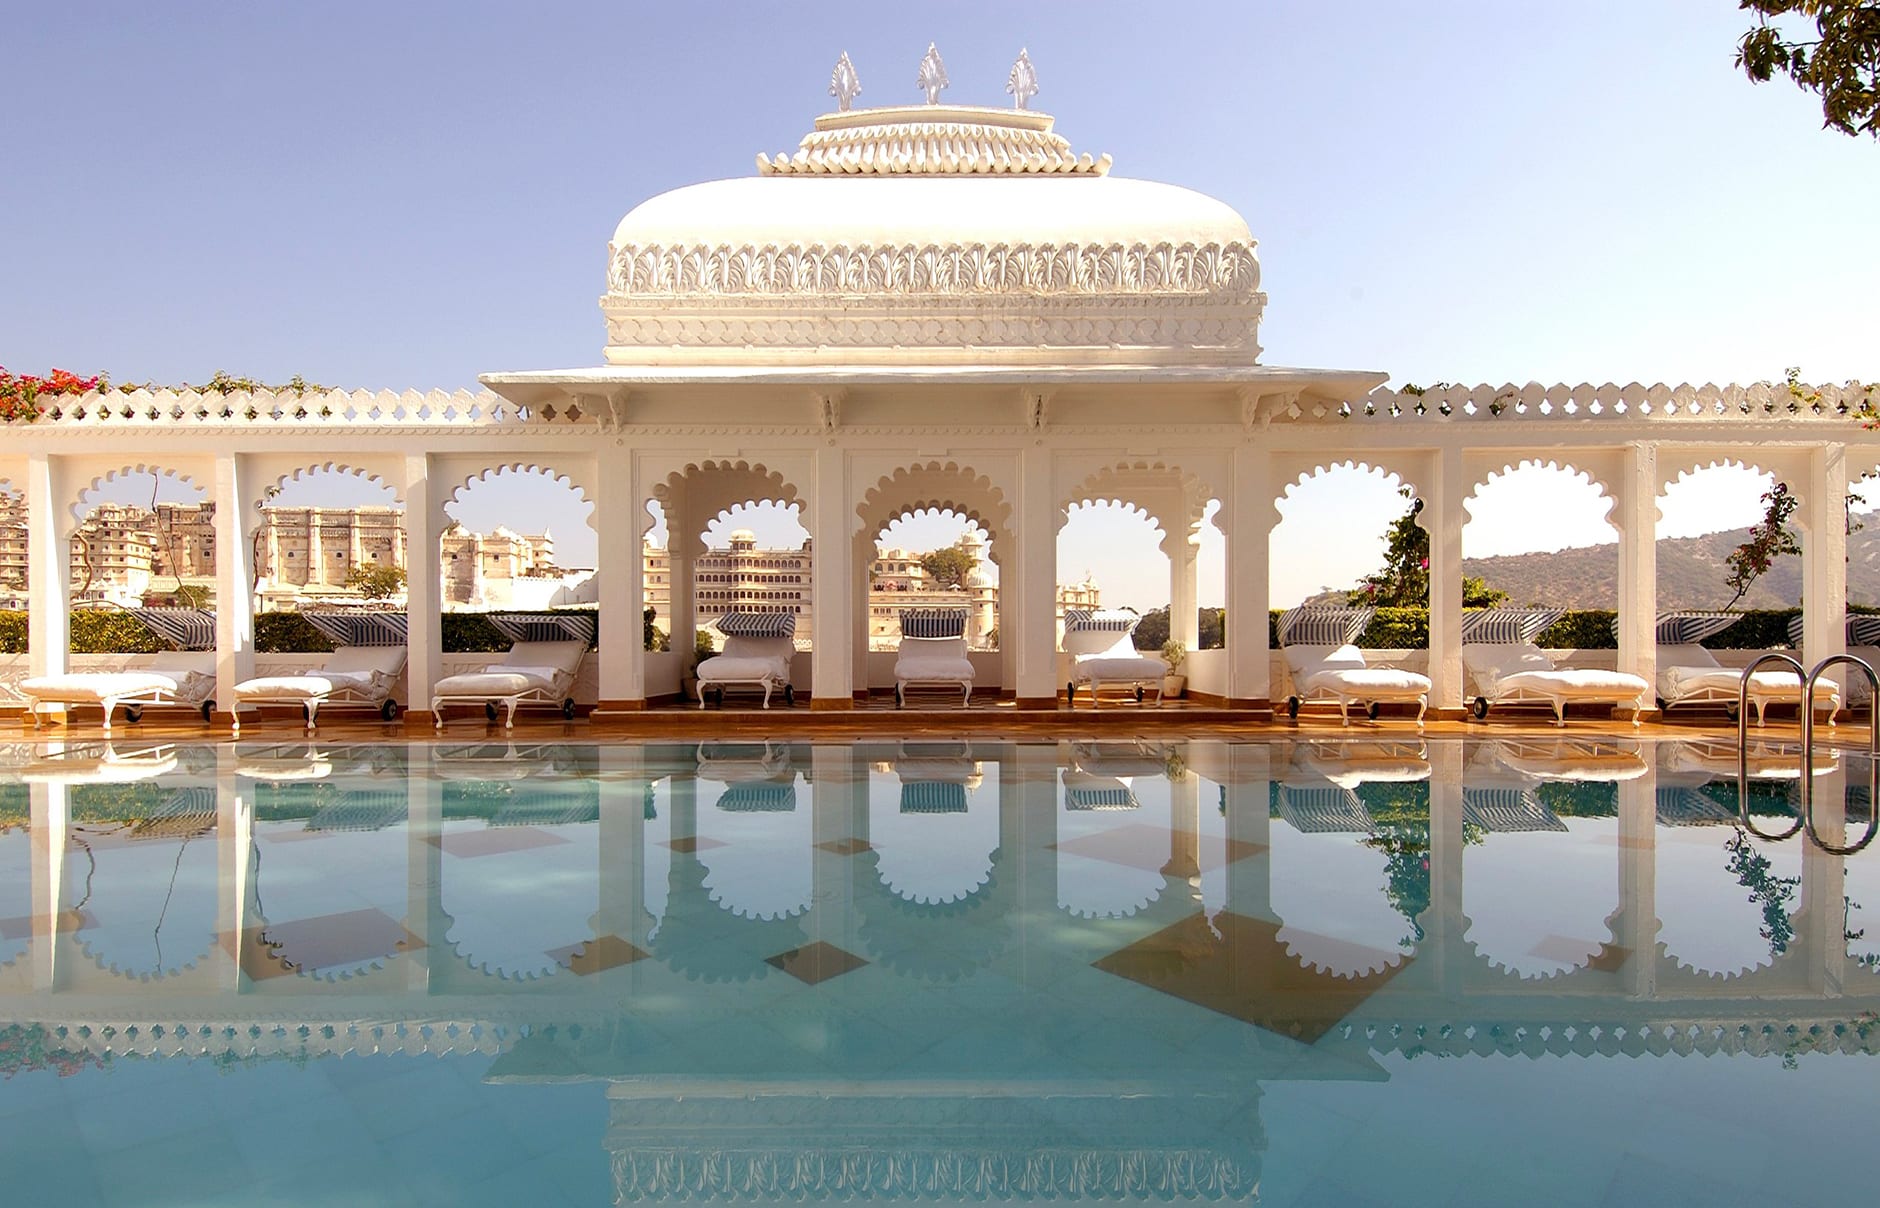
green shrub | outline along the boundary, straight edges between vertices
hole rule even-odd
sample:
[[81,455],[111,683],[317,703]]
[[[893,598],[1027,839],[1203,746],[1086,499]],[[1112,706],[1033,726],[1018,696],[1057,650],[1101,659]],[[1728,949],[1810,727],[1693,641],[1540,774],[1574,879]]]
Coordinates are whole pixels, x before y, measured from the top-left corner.
[[265,612],[255,616],[255,650],[260,653],[297,653],[328,652],[334,648],[332,642],[302,616],[294,612]]

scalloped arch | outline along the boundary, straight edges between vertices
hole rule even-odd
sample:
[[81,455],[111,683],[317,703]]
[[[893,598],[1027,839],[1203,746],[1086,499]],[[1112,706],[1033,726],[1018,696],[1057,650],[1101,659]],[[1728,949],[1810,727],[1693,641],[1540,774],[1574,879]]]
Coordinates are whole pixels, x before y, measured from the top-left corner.
[[1479,497],[1483,488],[1496,484],[1521,471],[1533,469],[1559,472],[1585,482],[1598,490],[1601,496],[1616,505],[1618,493],[1614,485],[1596,471],[1578,465],[1569,458],[1535,455],[1505,462],[1499,469],[1488,472],[1471,483],[1464,500],[1472,500]]
[[[354,466],[335,459],[322,462],[310,463],[279,475],[263,489],[263,496],[254,503],[257,508],[266,506],[270,497],[267,491],[272,490],[277,492],[291,482],[297,482],[317,474],[333,474],[362,480],[390,490],[401,505],[404,501],[404,493],[396,486],[385,479],[383,475],[361,466]],[[458,485],[461,490],[467,483]]]
[[955,462],[934,460],[901,467],[882,477],[863,495],[855,510],[860,534],[876,539],[896,519],[905,514],[927,510],[953,512],[981,527],[990,537],[994,551],[1010,548],[1002,543],[1008,532],[1012,508],[991,479]]
[[[794,484],[762,463],[743,460],[702,459],[668,475],[653,486],[651,499],[658,503],[667,526],[668,548],[675,546],[677,522],[694,533],[695,549],[702,552],[706,548],[703,535],[710,522],[727,519],[732,508],[770,502],[801,507],[805,503]],[[675,506],[675,495],[681,502]]]
[[1410,490],[1413,498],[1423,498],[1427,493],[1420,480],[1422,475],[1399,465],[1392,459],[1379,458],[1371,453],[1362,457],[1315,461],[1309,468],[1299,471],[1284,483],[1276,500],[1291,497],[1297,488],[1336,470],[1349,470],[1387,480],[1393,479]]
[[108,483],[137,475],[152,475],[160,479],[168,479],[186,484],[201,494],[206,502],[211,492],[191,474],[148,463],[136,463],[106,472],[91,479],[89,483],[79,488],[72,497],[70,511],[74,519],[82,519],[86,496],[100,489]]
[[594,491],[574,475],[543,461],[518,459],[489,465],[458,480],[441,502],[445,506],[458,500],[464,492],[476,484],[492,481],[508,474],[524,474],[537,477],[544,477],[555,483],[572,489],[585,502],[592,506],[595,501]]
[[[1210,483],[1195,473],[1159,459],[1125,458],[1090,472],[1059,500],[1058,523],[1060,530],[1067,521],[1070,506],[1099,500],[1133,507],[1147,515],[1164,534],[1164,543],[1179,531],[1194,539],[1204,521],[1209,502],[1217,496]],[[1185,514],[1163,515],[1170,502],[1166,495],[1176,491]],[[1167,477],[1159,483],[1152,480],[1157,475]]]

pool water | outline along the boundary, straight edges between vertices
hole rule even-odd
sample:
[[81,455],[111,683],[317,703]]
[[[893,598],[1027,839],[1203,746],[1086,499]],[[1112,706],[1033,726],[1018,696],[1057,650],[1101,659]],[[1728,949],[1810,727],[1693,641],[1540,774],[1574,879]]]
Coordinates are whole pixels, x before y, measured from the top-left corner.
[[1872,768],[1864,756],[1820,750],[1806,779],[1792,746],[1758,744],[1741,800],[1733,745],[1582,738],[1016,744],[975,740],[796,744],[20,744],[0,747],[0,1193],[6,1204],[591,1204],[637,1202],[1224,1200],[1290,1204],[1865,1203],[1873,1178],[1851,1158],[1880,1100],[1880,851],[1859,850],[1873,822]]

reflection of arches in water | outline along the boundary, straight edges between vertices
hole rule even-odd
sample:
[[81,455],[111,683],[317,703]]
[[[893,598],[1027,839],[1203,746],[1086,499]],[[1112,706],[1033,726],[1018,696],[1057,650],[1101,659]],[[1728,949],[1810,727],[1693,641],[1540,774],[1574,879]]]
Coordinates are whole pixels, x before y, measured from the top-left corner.
[[592,937],[593,920],[599,906],[599,828],[593,821],[559,821],[563,818],[598,818],[598,786],[590,780],[542,780],[515,782],[463,781],[444,784],[442,832],[439,841],[445,857],[439,901],[449,919],[446,941],[468,966],[508,980],[544,978],[566,968]]
[[869,958],[898,973],[930,981],[952,981],[989,965],[1010,945],[1010,922],[1015,910],[1011,888],[1012,878],[1001,876],[998,847],[989,854],[985,876],[973,892],[965,897],[939,902],[918,902],[894,893],[881,869],[882,853],[873,850],[857,853],[854,881],[860,938]]
[[[1466,923],[1465,938],[1487,963],[1523,978],[1551,977],[1593,964],[1611,940],[1607,921],[1618,908],[1618,879],[1613,858],[1619,833],[1616,818],[1558,818],[1530,791],[1508,790],[1506,795],[1528,797],[1528,809],[1517,812],[1511,802],[1494,811],[1478,810],[1476,816],[1498,824],[1493,828],[1473,826],[1463,853],[1463,907]],[[1484,796],[1485,790],[1469,789],[1468,796]]]
[[1731,977],[1771,964],[1793,941],[1792,915],[1799,907],[1803,842],[1764,843],[1751,838],[1732,825],[1662,828],[1658,831],[1655,856],[1656,898],[1660,927],[1657,939],[1665,954],[1681,968],[1712,976]]
[[[1391,875],[1394,852],[1376,840],[1377,825],[1367,804],[1352,787],[1322,783],[1315,785],[1273,785],[1274,806],[1283,821],[1270,827],[1271,892],[1274,915],[1281,921],[1278,937],[1292,957],[1309,966],[1341,977],[1361,976],[1399,965],[1414,942],[1414,924],[1392,907]],[[1293,815],[1286,811],[1289,787],[1294,790]],[[1295,814],[1305,829],[1292,820]]]
[[1071,768],[1062,772],[1057,829],[1058,908],[1084,920],[1133,917],[1158,900],[1168,883],[1160,870],[1170,858],[1171,821],[1168,782],[1164,776],[1139,775],[1126,777]]
[[720,908],[747,919],[767,920],[794,917],[807,913],[813,896],[813,818],[809,809],[798,808],[794,773],[784,773],[785,779],[735,782],[720,786],[704,780],[698,784],[698,858],[704,869],[703,885]]
[[[214,789],[188,788],[168,792],[154,808],[92,806],[86,786],[72,792],[72,813],[76,820],[93,813],[114,815],[116,820],[79,822],[73,826],[66,856],[67,909],[78,917],[80,947],[92,961],[116,974],[146,980],[170,976],[194,967],[214,949],[218,918],[218,875]],[[136,786],[162,792],[160,785]]]
[[766,918],[741,917],[717,905],[706,885],[707,869],[695,854],[675,854],[671,857],[664,914],[652,939],[653,955],[689,980],[709,982],[743,982],[778,971],[767,961],[808,943],[799,917],[781,916]]
[[[374,970],[405,950],[410,938],[402,921],[408,909],[410,866],[406,792],[401,788],[350,788],[330,780],[258,787],[251,869],[261,943],[268,959],[279,962],[283,971],[330,981],[349,978]],[[262,807],[264,787],[269,804]]]
[[995,779],[988,785],[977,763],[926,759],[898,760],[894,776],[874,778],[869,796],[869,839],[876,852],[873,871],[896,897],[929,906],[961,901],[978,894],[988,882],[999,843],[998,787]]

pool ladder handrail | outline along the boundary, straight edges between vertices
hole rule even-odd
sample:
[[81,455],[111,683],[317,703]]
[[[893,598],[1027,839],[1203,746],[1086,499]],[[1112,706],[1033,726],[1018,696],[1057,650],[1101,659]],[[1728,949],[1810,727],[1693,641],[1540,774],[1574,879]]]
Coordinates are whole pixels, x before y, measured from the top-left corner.
[[[1867,661],[1845,652],[1824,658],[1806,672],[1799,661],[1786,654],[1772,651],[1755,659],[1743,672],[1738,701],[1739,821],[1748,832],[1765,841],[1783,841],[1805,829],[1810,841],[1831,855],[1844,856],[1856,854],[1871,844],[1880,830],[1880,676]],[[1855,666],[1867,677],[1875,707],[1870,714],[1868,754],[1868,822],[1865,835],[1852,845],[1835,844],[1821,838],[1813,820],[1814,730],[1814,699],[1816,683],[1826,670],[1841,663]],[[1801,814],[1797,824],[1778,836],[1765,835],[1751,823],[1748,803],[1747,712],[1750,677],[1762,664],[1770,662],[1787,663],[1803,682],[1800,716],[1801,744],[1799,787]]]

